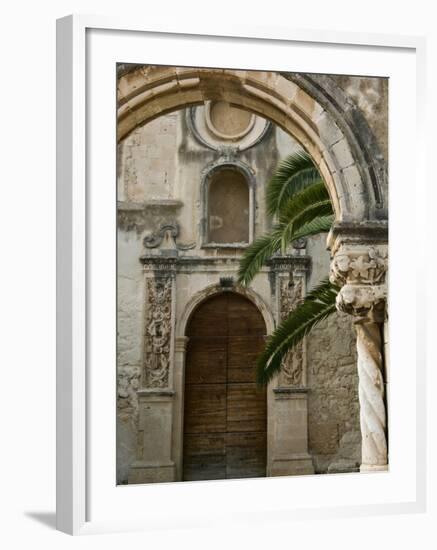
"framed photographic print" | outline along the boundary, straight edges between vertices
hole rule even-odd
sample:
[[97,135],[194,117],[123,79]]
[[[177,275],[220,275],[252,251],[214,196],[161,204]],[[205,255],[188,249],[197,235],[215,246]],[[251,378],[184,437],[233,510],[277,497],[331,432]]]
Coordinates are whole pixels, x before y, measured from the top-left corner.
[[423,510],[425,499],[424,364],[415,275],[403,269],[405,246],[422,253],[417,237],[421,222],[414,199],[422,190],[420,83],[423,78],[423,40],[409,37],[344,35],[291,31],[199,29],[146,28],[121,21],[73,16],[58,21],[58,442],[57,447],[58,529],[75,534],[103,530],[203,524],[287,513],[291,518]]

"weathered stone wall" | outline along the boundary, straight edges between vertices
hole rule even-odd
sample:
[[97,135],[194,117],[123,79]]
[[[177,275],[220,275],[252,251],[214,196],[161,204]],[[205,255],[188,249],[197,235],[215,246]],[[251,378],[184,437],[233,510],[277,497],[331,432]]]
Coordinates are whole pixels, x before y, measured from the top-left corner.
[[[351,316],[345,314],[337,313],[315,327],[307,339],[307,367],[308,385],[310,389],[308,408],[309,447],[313,458],[316,473],[323,473],[327,471],[346,471],[354,470],[360,459],[359,408],[358,399],[358,378],[356,366],[356,339]],[[316,286],[320,280],[326,278],[329,272],[329,256],[326,251],[326,233],[309,239],[306,250],[312,259],[312,269],[309,281],[309,288]],[[341,440],[346,433],[346,439]]]
[[121,483],[127,480],[128,468],[135,457],[137,425],[137,404],[136,390],[139,386],[143,351],[142,347],[144,290],[144,283],[142,269],[138,259],[142,252],[142,245],[140,237],[135,229],[129,230],[119,229],[118,234],[117,311],[117,370],[118,376],[117,399],[117,478]]
[[[358,469],[360,461],[359,446],[359,424],[358,379],[356,365],[355,336],[351,324],[350,316],[340,313],[330,317],[313,330],[307,342],[308,363],[307,367],[308,385],[310,389],[308,406],[309,448],[312,455],[316,472],[337,471]],[[358,444],[353,450],[352,456],[348,455],[348,450],[341,448],[341,442],[344,435],[352,436]],[[341,458],[349,463],[345,466],[336,465]]]
[[385,159],[388,160],[388,94],[389,82],[388,78],[379,78],[335,75],[331,77],[345,92],[356,104],[363,114],[374,134]]
[[149,123],[146,128],[139,128],[120,144],[118,190],[118,200],[136,203],[144,203],[147,191],[147,199],[168,198],[173,197],[173,186],[175,182],[177,157],[175,155],[177,135],[176,130],[178,115],[174,113],[157,119]]
[[[198,142],[189,127],[185,110],[159,118],[131,133],[119,146],[118,183],[118,225],[118,369],[117,478],[119,483],[126,483],[129,465],[135,460],[137,429],[137,394],[143,358],[144,316],[144,273],[139,258],[144,252],[143,239],[157,230],[162,224],[177,221],[180,231],[177,242],[182,244],[193,243],[193,249],[179,251],[180,257],[209,258],[213,256],[238,257],[242,251],[237,249],[208,249],[201,246],[202,197],[200,184],[205,167],[216,161],[221,154]],[[348,316],[336,316],[318,327],[307,339],[307,355],[309,442],[316,472],[347,471],[354,468],[359,447],[357,383],[353,331]],[[251,167],[256,184],[254,218],[254,236],[262,235],[271,224],[264,210],[266,182],[280,159],[299,149],[299,144],[277,127],[272,127],[256,145],[238,153],[238,160]],[[189,299],[207,286],[218,283],[222,273],[236,277],[236,263],[219,269],[200,269],[195,273],[178,274],[177,284],[176,317],[180,318]],[[311,288],[327,275],[329,270],[329,255],[326,249],[326,234],[308,240],[307,253],[312,257],[312,267],[307,286]],[[254,289],[267,303],[272,291],[267,275],[254,279]],[[272,315],[276,315],[276,304],[270,303]]]

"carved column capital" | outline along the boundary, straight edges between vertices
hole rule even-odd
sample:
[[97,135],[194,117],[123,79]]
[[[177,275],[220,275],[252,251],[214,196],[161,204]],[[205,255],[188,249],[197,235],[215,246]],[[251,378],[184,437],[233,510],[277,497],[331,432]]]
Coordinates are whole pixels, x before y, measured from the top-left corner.
[[341,286],[349,284],[370,285],[378,285],[384,283],[388,266],[388,257],[387,245],[370,245],[372,246],[345,244],[339,247],[334,254],[331,261],[330,276],[330,281],[334,284]]
[[340,289],[336,299],[336,306],[338,310],[353,315],[357,320],[367,318],[375,322],[384,322],[385,303],[387,296],[387,288],[385,284],[370,286],[372,285],[359,285],[347,284]]
[[387,297],[386,275],[388,266],[387,245],[368,245],[345,243],[338,246],[331,261],[330,278],[331,282],[341,287],[336,302],[337,309],[362,319],[366,317],[376,322],[382,322],[384,318],[384,310]]

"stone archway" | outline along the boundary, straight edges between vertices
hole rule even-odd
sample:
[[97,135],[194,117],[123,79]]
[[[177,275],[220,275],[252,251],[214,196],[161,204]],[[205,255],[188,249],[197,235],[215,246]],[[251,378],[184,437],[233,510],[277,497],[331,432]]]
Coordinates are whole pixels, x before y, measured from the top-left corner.
[[312,157],[324,179],[332,200],[336,219],[328,241],[332,257],[331,280],[342,287],[338,297],[338,308],[352,314],[357,321],[358,368],[360,379],[361,424],[363,439],[363,469],[387,469],[386,418],[381,375],[383,359],[380,325],[385,319],[387,256],[387,237],[388,193],[386,164],[371,132],[359,112],[341,91],[315,77],[258,71],[142,66],[125,71],[118,80],[118,139],[122,140],[137,127],[169,112],[208,101],[225,101],[234,106],[248,110],[273,122],[295,138]]
[[376,142],[364,119],[358,115],[339,89],[323,93],[316,80],[272,72],[144,66],[138,68],[134,66],[132,71],[123,73],[118,82],[118,139],[122,140],[137,127],[167,113],[186,107],[211,101],[226,101],[235,106],[243,108],[272,121],[294,137],[313,158],[325,180],[333,202],[338,222],[360,222],[368,220],[382,220],[387,218],[387,185],[385,164]]

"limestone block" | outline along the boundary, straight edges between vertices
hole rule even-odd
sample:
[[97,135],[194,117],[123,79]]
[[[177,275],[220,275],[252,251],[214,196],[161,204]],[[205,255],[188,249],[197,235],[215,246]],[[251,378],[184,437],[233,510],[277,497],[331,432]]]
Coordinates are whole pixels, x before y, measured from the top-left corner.
[[345,314],[334,314],[315,328],[307,339],[308,385],[312,389],[308,395],[308,413],[309,447],[311,453],[315,458],[317,472],[326,472],[329,465],[338,451],[344,433],[351,431],[359,433],[358,375],[356,365],[356,337],[353,329],[351,316]]
[[269,473],[270,476],[280,476],[303,475],[311,475],[315,473],[312,458],[307,454],[301,454],[303,455],[296,454],[295,456],[284,459],[275,459]]
[[131,484],[159,483],[176,481],[176,469],[174,463],[164,464],[160,463],[155,465],[148,464],[144,464],[141,462],[136,462],[130,466],[129,473],[128,483]]
[[361,461],[361,433],[357,430],[351,430],[344,433],[339,443],[339,446],[337,452],[328,467],[328,473],[337,473],[358,472]]
[[353,197],[355,202],[364,202],[365,200],[363,195],[364,191],[361,176],[356,165],[354,164],[342,170],[343,175],[347,183],[347,187],[350,193]]
[[172,455],[173,409],[173,392],[165,390],[147,390],[139,389],[138,394],[138,436],[137,459],[134,463],[130,465],[128,479],[128,483],[147,483],[167,481],[174,481],[176,477],[176,470]]
[[343,133],[335,122],[333,121],[331,116],[324,110],[317,120],[317,126],[322,140],[325,145],[328,149],[344,137]]
[[296,94],[294,102],[301,109],[310,117],[311,117],[315,108],[316,104],[315,100],[305,92],[299,88]]
[[343,138],[335,143],[330,149],[336,159],[336,161],[341,169],[343,169],[354,164],[354,159],[352,155],[347,141]]

